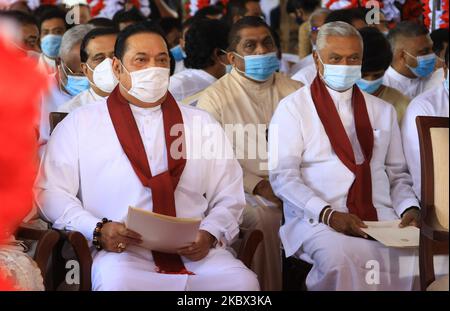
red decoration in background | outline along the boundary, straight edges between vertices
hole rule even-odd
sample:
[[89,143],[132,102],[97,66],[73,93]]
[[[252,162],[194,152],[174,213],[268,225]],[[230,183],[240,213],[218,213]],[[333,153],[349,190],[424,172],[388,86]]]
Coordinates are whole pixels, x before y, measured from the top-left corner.
[[[35,179],[37,168],[37,146],[36,131],[39,101],[48,83],[47,75],[37,71],[36,62],[24,56],[24,54],[12,47],[0,35],[0,151],[0,244],[13,233],[32,208],[32,187]],[[12,289],[11,280],[6,280],[3,273],[0,277],[0,290]],[[3,270],[0,266],[0,275]]]
[[[350,1],[349,5],[341,9],[345,9],[356,8],[359,6],[359,0],[348,0]],[[327,2],[326,6],[328,9],[336,2],[342,1],[340,0],[331,0]]]
[[95,17],[96,16],[105,8],[104,0],[98,0],[98,1],[93,7],[92,4],[93,0],[88,0],[88,3],[91,7],[91,15]]
[[449,0],[442,0],[442,9],[443,11],[441,19],[442,21],[440,28],[449,28]]
[[419,0],[406,0],[402,8],[402,21],[410,21],[415,22],[421,24],[422,22],[422,14],[423,10],[421,1]]

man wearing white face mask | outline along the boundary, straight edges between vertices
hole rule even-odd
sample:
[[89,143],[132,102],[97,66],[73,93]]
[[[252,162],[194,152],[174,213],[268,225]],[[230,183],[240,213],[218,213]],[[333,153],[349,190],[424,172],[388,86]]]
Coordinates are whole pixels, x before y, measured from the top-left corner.
[[[232,26],[229,36],[228,61],[233,67],[230,74],[226,75],[204,91],[198,102],[198,107],[211,113],[220,124],[226,129],[230,126],[234,126],[236,131],[227,131],[228,138],[233,141],[233,146],[244,172],[244,187],[247,198],[247,206],[244,212],[243,227],[263,229],[264,234],[264,242],[257,250],[252,268],[258,275],[263,290],[281,290],[281,264],[280,247],[278,233],[281,219],[280,202],[273,192],[268,180],[267,161],[267,140],[266,129],[280,100],[303,85],[277,72],[279,64],[275,42],[269,27],[260,17],[244,17]],[[239,133],[240,128],[245,129]]]
[[112,59],[114,55],[114,47],[118,33],[115,29],[105,28],[97,28],[92,30],[84,37],[80,47],[80,52],[81,68],[91,87],[72,98],[72,99],[59,107],[58,111],[68,113],[81,106],[102,101],[104,102],[117,84],[117,80],[112,70]]
[[393,53],[393,60],[384,77],[383,82],[386,85],[396,89],[412,99],[424,91],[427,83],[431,77],[435,68],[436,60],[436,55],[432,52],[433,43],[425,26],[414,23],[415,22],[405,21],[397,24],[395,28],[391,29],[387,37],[391,45]]
[[[109,96],[106,104],[87,105],[72,112],[60,123],[53,133],[41,166],[41,176],[36,185],[37,200],[43,216],[50,220],[55,228],[66,228],[79,231],[96,247],[93,251],[92,282],[93,290],[175,290],[179,291],[212,290],[246,291],[260,289],[256,276],[225,247],[235,239],[239,231],[239,223],[245,202],[242,183],[242,171],[234,158],[231,147],[219,125],[205,112],[193,107],[178,105],[168,90],[171,61],[167,44],[162,33],[144,23],[128,27],[118,35],[114,53],[113,70],[119,83]],[[169,253],[159,252],[141,247],[143,237],[124,226],[129,205],[166,216],[202,219],[195,242]]]
[[[387,248],[377,241],[368,240],[361,227],[365,227],[363,221],[397,220],[404,226],[419,224],[419,204],[411,187],[412,181],[407,171],[396,114],[393,106],[360,90],[355,84],[361,77],[363,45],[360,34],[353,26],[343,22],[330,22],[321,27],[317,40],[317,49],[314,56],[318,74],[310,87],[304,87],[282,101],[278,106],[269,128],[269,158],[270,180],[275,193],[284,203],[285,223],[280,230],[280,236],[287,256],[293,256],[314,264],[306,280],[307,290],[414,290],[415,250]],[[371,272],[367,264],[371,260],[379,263],[379,282],[367,282],[367,274]]]

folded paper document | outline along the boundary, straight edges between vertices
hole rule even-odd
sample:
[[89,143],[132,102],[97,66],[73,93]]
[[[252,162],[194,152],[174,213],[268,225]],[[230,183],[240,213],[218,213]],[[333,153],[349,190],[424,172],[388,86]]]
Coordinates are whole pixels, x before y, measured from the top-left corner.
[[129,206],[126,224],[127,228],[141,234],[143,242],[142,247],[152,250],[170,253],[176,253],[178,249],[185,247],[195,242],[201,221],[201,219],[180,218],[168,216]]
[[402,228],[399,228],[400,220],[396,220],[392,221],[367,221],[363,222],[369,227],[360,229],[376,240],[389,247],[408,248],[414,248],[419,246],[419,240],[420,230],[416,227],[410,226]]

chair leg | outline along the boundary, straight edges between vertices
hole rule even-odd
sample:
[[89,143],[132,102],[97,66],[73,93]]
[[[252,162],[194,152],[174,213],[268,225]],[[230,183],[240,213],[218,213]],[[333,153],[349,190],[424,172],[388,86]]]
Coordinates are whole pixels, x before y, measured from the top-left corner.
[[421,234],[420,236],[419,259],[420,276],[421,290],[425,291],[430,284],[435,280],[434,270],[433,253],[433,241],[429,239],[425,236]]

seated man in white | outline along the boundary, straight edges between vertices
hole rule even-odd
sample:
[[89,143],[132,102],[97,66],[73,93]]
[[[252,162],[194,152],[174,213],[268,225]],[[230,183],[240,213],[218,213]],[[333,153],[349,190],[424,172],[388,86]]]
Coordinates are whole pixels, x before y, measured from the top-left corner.
[[[413,290],[415,250],[387,248],[377,241],[368,240],[361,228],[365,226],[363,221],[401,220],[401,226],[417,225],[419,221],[419,204],[411,187],[412,182],[406,167],[395,110],[392,105],[359,90],[355,83],[360,79],[363,49],[361,36],[353,26],[343,22],[330,22],[321,27],[317,41],[317,49],[314,53],[318,74],[311,86],[302,88],[280,102],[269,127],[269,158],[270,180],[275,193],[283,200],[285,223],[280,230],[280,236],[287,256],[293,256],[312,263],[313,267],[305,280],[308,290]],[[370,273],[374,259],[379,265],[379,283],[365,277]],[[399,262],[399,257],[407,257],[406,261]],[[399,264],[403,275],[399,275]]]
[[393,53],[393,60],[391,65],[386,72],[384,76],[383,84],[398,90],[411,99],[423,92],[435,68],[436,56],[432,51],[433,43],[426,27],[409,21],[397,23],[396,27],[389,31],[388,37]]
[[417,127],[416,124],[416,116],[423,116],[449,117],[449,52],[447,47],[445,58],[445,63],[444,67],[445,77],[441,82],[441,84],[432,88],[416,97],[409,105],[404,117],[402,125],[402,131],[403,147],[409,170],[413,179],[413,188],[418,198],[421,198],[421,174],[420,151]]
[[226,74],[226,68],[227,60],[225,51],[228,46],[228,38],[229,28],[226,23],[222,21],[205,19],[196,21],[191,25],[185,36],[185,49],[187,57],[184,61],[186,68],[185,70],[175,74],[170,79],[169,90],[177,101],[186,101],[186,104],[190,104],[195,105],[198,100],[200,93],[220,78]]
[[85,76],[88,80],[91,87],[75,96],[70,100],[59,107],[58,111],[68,113],[81,106],[100,101],[105,101],[117,84],[117,80],[114,75],[112,69],[112,59],[114,55],[114,47],[118,33],[117,30],[109,28],[97,28],[92,30],[84,37],[80,47],[80,51],[81,69]]
[[[191,107],[179,106],[168,91],[170,59],[167,44],[162,34],[144,24],[136,24],[121,32],[117,38],[113,68],[119,84],[108,98],[106,105],[102,103],[82,107],[73,112],[59,124],[52,135],[42,165],[36,191],[37,200],[42,213],[55,227],[79,231],[97,247],[93,250],[92,285],[94,290],[259,290],[257,277],[229,252],[225,247],[236,238],[245,201],[241,168],[233,156],[232,149],[219,125],[206,113]],[[142,238],[138,234],[127,229],[124,223],[129,205],[171,216],[202,219],[197,239],[193,244],[173,254],[155,252],[139,247]]]

